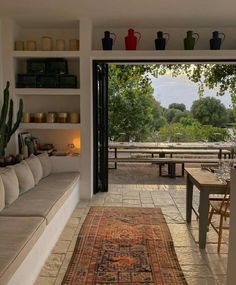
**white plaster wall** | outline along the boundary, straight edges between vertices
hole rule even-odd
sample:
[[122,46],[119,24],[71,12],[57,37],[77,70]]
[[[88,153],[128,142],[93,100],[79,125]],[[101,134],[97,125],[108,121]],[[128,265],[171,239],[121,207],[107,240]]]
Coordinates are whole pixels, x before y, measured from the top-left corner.
[[137,47],[137,50],[155,50],[155,45],[154,41],[157,37],[157,32],[162,31],[166,33],[169,33],[170,37],[169,41],[166,46],[166,50],[184,50],[183,40],[186,36],[186,31],[191,30],[199,34],[199,40],[196,45],[194,49],[205,50],[209,50],[209,41],[212,36],[212,32],[215,31],[223,32],[226,35],[225,40],[222,44],[222,49],[236,49],[236,28],[223,28],[219,27],[211,28],[184,28],[165,28],[159,27],[147,29],[137,27],[117,28],[109,26],[102,28],[94,28],[93,33],[93,50],[102,50],[102,42],[101,40],[104,36],[104,31],[108,30],[109,31],[116,34],[117,38],[113,46],[114,50],[125,50],[125,43],[124,39],[128,32],[128,28],[132,28],[136,31],[141,33],[141,39]]

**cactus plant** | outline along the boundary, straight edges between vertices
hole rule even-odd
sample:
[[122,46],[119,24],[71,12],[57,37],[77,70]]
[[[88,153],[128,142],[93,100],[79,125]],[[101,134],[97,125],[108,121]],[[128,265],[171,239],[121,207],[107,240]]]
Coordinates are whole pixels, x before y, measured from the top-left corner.
[[10,84],[9,81],[8,81],[4,90],[4,97],[0,118],[0,156],[4,157],[5,153],[5,150],[10,139],[17,129],[18,128],[21,121],[23,110],[23,101],[21,98],[19,104],[19,108],[17,114],[17,116],[16,121],[13,126],[13,101],[11,98],[9,101],[9,88]]

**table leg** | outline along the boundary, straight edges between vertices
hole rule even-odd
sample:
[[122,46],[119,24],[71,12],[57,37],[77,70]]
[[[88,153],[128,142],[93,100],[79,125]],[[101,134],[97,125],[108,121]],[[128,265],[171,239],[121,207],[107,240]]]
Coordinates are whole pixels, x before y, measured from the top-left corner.
[[206,243],[206,239],[208,223],[209,204],[209,195],[207,191],[201,191],[200,189],[200,195],[199,214],[199,247],[203,249],[205,248]]
[[[117,158],[117,148],[115,146],[115,158]],[[115,162],[115,168],[113,169],[117,169],[117,162]]]
[[222,157],[222,149],[220,147],[218,157],[220,160]]
[[190,176],[187,172],[187,176],[186,193],[186,217],[187,223],[191,223],[192,211],[192,206],[193,190],[193,184],[190,179]]

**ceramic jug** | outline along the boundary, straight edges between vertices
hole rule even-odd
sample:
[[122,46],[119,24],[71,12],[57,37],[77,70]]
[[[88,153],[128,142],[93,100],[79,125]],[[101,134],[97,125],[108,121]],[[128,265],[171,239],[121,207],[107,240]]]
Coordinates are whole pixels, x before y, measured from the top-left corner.
[[[187,50],[193,50],[195,45],[197,42],[199,38],[199,34],[195,33],[192,32],[194,31],[187,31],[187,35],[185,39],[184,40],[184,49]],[[195,34],[196,38],[194,36]]]
[[[166,44],[169,40],[169,34],[167,33],[163,33],[162,31],[158,31],[157,34],[157,38],[155,40],[155,44],[156,50],[165,50]],[[167,40],[165,37],[163,36],[167,36]]]
[[[221,45],[225,38],[225,34],[223,33],[219,33],[218,31],[214,31],[212,34],[212,39],[210,39],[210,49],[213,50],[219,50],[221,46]],[[222,35],[222,38],[219,36]]]
[[[129,29],[128,32],[128,34],[125,38],[125,44],[126,50],[136,50],[137,44],[139,43],[141,36],[141,35],[139,32],[135,32],[133,29]],[[136,33],[138,36],[137,38],[135,35]]]
[[[115,42],[116,38],[116,35],[113,33],[108,32],[110,31],[105,31],[104,34],[104,38],[102,38],[102,42],[103,50],[112,50],[113,42]],[[114,38],[114,40],[111,36],[111,34]]]

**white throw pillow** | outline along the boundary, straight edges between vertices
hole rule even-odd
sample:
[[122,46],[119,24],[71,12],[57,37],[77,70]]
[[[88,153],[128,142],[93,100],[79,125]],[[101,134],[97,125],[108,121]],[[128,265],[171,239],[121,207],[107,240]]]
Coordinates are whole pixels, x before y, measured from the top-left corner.
[[29,190],[35,186],[35,183],[33,175],[28,165],[25,161],[22,161],[22,162],[11,167],[14,169],[14,170],[18,179],[19,185],[19,190],[20,194],[21,194]]
[[0,178],[0,212],[5,206],[5,192],[3,183],[1,177]]
[[38,157],[33,155],[30,156],[30,157],[25,160],[29,167],[33,175],[35,183],[35,185],[38,184],[38,183],[43,176],[43,171],[42,166]]
[[0,171],[0,176],[1,176],[4,187],[5,193],[5,205],[9,205],[11,204],[18,198],[19,194],[19,183],[15,172],[13,168],[7,167],[5,168],[1,168]]
[[44,152],[46,153],[43,153],[37,156],[39,159],[41,163],[43,171],[43,178],[49,176],[51,174],[52,170],[52,163],[48,155],[48,153]]

